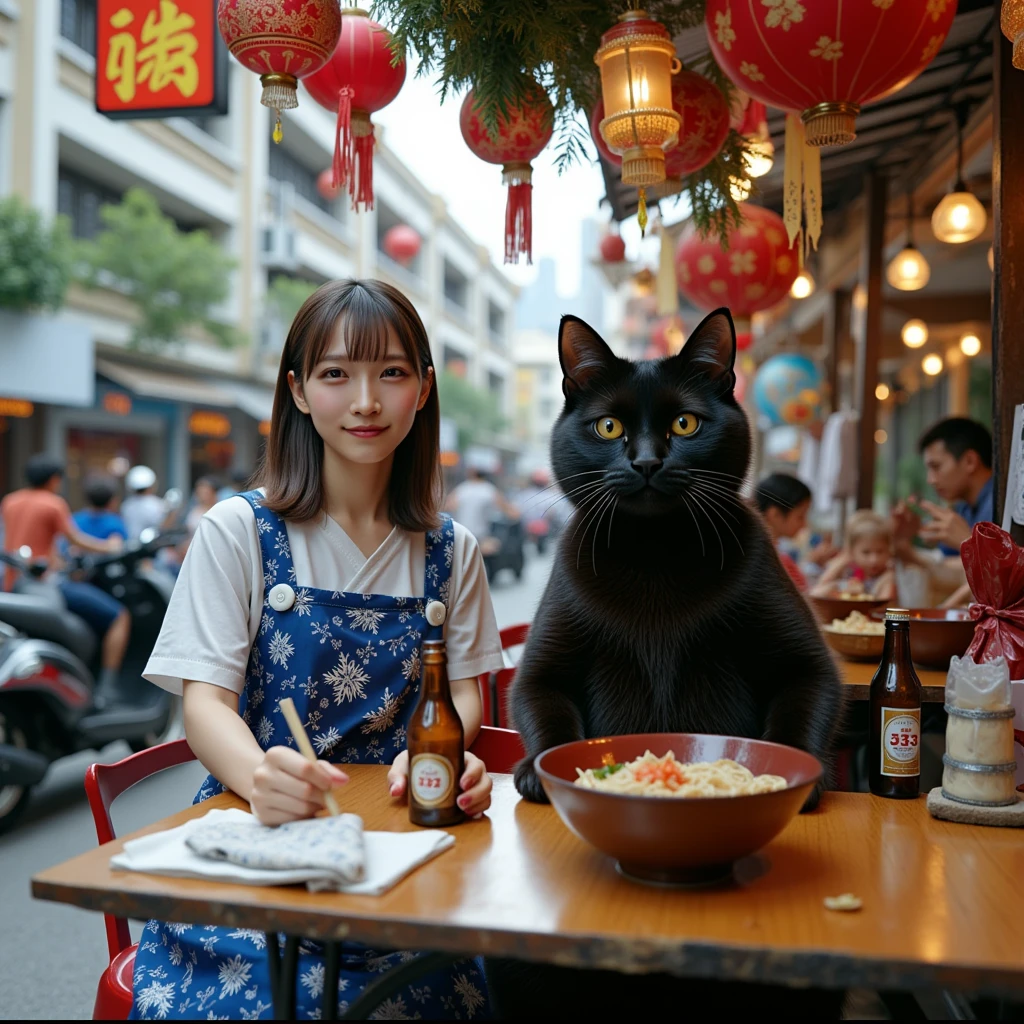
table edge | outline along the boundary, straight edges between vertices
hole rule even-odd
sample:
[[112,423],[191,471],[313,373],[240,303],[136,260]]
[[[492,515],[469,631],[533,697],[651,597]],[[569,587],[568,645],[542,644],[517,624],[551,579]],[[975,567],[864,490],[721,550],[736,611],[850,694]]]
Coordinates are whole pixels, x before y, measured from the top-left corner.
[[[830,988],[909,989],[933,986],[1015,998],[1024,993],[1024,971],[973,964],[890,960],[840,952],[760,946],[755,943],[731,943],[694,938],[668,939],[619,938],[580,932],[555,935],[498,928],[380,918],[357,913],[343,915],[319,913],[314,909],[221,904],[217,923],[231,927],[265,929],[268,909],[273,914],[279,930],[318,940],[356,941],[393,949],[413,949],[512,958],[578,968],[613,970],[634,974],[662,972],[676,975]],[[70,904],[80,908],[144,920],[152,918],[198,924],[210,923],[210,899],[113,891],[94,887],[69,888],[37,876],[31,880],[34,898]]]

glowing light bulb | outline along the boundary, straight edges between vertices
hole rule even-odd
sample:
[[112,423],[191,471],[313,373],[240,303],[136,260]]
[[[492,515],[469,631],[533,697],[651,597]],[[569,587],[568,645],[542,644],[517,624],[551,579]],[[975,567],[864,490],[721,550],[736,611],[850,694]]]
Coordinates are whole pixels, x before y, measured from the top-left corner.
[[889,284],[900,290],[907,291],[919,290],[925,287],[930,277],[930,267],[924,257],[916,247],[908,244],[905,248],[898,253],[888,264],[886,274]]
[[883,429],[877,429],[874,434],[874,439],[877,445],[881,445],[886,443],[888,437],[887,432]]
[[796,299],[804,299],[810,296],[815,290],[815,283],[811,274],[807,270],[802,270],[792,284],[790,290],[790,295]]
[[746,172],[751,178],[757,178],[769,173],[774,163],[774,146],[770,138],[750,138],[748,142],[748,149],[744,156],[744,164]]
[[955,190],[944,197],[936,207],[932,215],[932,226],[935,237],[940,241],[953,244],[959,244],[971,241],[979,236],[985,228],[987,217],[984,207],[977,198],[960,183]]
[[901,331],[901,337],[904,344],[908,347],[914,349],[919,348],[927,342],[929,334],[927,324],[923,321],[919,319],[911,319],[904,324]]
[[734,201],[738,203],[746,201],[749,197],[751,193],[752,187],[750,180],[739,178],[735,176],[729,176],[729,185],[730,193]]
[[862,284],[858,283],[855,288],[853,293],[852,302],[854,308],[859,311],[865,310],[867,306],[867,294],[866,290]]
[[923,372],[930,376],[936,376],[942,372],[944,365],[942,357],[933,353],[924,357],[921,364]]
[[875,392],[876,398],[880,401],[885,401],[890,396],[890,390],[887,384],[883,383],[879,383],[876,387]]
[[971,332],[962,336],[959,343],[959,347],[962,353],[969,357],[974,357],[981,351],[982,345],[980,338]]

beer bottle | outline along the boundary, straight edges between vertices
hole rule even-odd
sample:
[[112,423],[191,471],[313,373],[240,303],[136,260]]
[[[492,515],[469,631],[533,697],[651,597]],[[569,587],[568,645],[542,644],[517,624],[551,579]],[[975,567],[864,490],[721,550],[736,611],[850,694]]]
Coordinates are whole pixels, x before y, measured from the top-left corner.
[[896,798],[916,798],[920,793],[920,740],[921,684],[912,664],[909,637],[910,614],[907,609],[891,608],[885,612],[885,636],[882,660],[870,684],[870,716],[868,758],[868,778],[870,791],[877,796]]
[[443,640],[426,640],[423,645],[423,674],[420,697],[408,727],[407,743],[409,758],[409,810],[411,823],[431,827],[457,824],[466,816],[456,803],[461,791],[459,783],[464,769],[464,732],[460,717],[452,699],[447,670],[446,645]]

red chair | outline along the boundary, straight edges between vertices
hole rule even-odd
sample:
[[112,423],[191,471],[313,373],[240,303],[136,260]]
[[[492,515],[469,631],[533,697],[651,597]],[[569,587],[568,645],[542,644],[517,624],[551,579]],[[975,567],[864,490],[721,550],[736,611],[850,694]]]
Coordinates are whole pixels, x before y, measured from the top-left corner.
[[[479,677],[483,708],[483,721],[504,729],[508,727],[506,696],[515,674],[516,669],[511,667],[484,674]],[[525,623],[505,628],[499,634],[503,651],[526,643],[530,625]]]
[[[86,771],[85,786],[100,845],[116,839],[109,809],[114,800],[133,785],[165,769],[192,761],[195,757],[185,739],[180,739],[144,750],[113,764],[93,764]],[[110,961],[99,980],[93,1015],[93,1020],[122,1020],[128,1018],[132,1002],[133,970],[137,944],[132,944],[127,919],[104,915]],[[508,774],[525,753],[517,732],[483,726],[470,750],[487,763],[489,771]]]

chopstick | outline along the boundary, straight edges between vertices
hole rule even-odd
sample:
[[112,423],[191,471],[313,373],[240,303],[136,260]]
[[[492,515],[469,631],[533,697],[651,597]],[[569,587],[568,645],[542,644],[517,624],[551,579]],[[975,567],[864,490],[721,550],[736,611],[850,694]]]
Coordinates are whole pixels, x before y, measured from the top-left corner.
[[[318,759],[306,733],[292,698],[285,698],[280,701],[280,706],[298,749],[309,761],[316,763]],[[328,791],[323,794],[323,799],[329,813],[336,816],[341,814],[340,808],[332,792]]]

